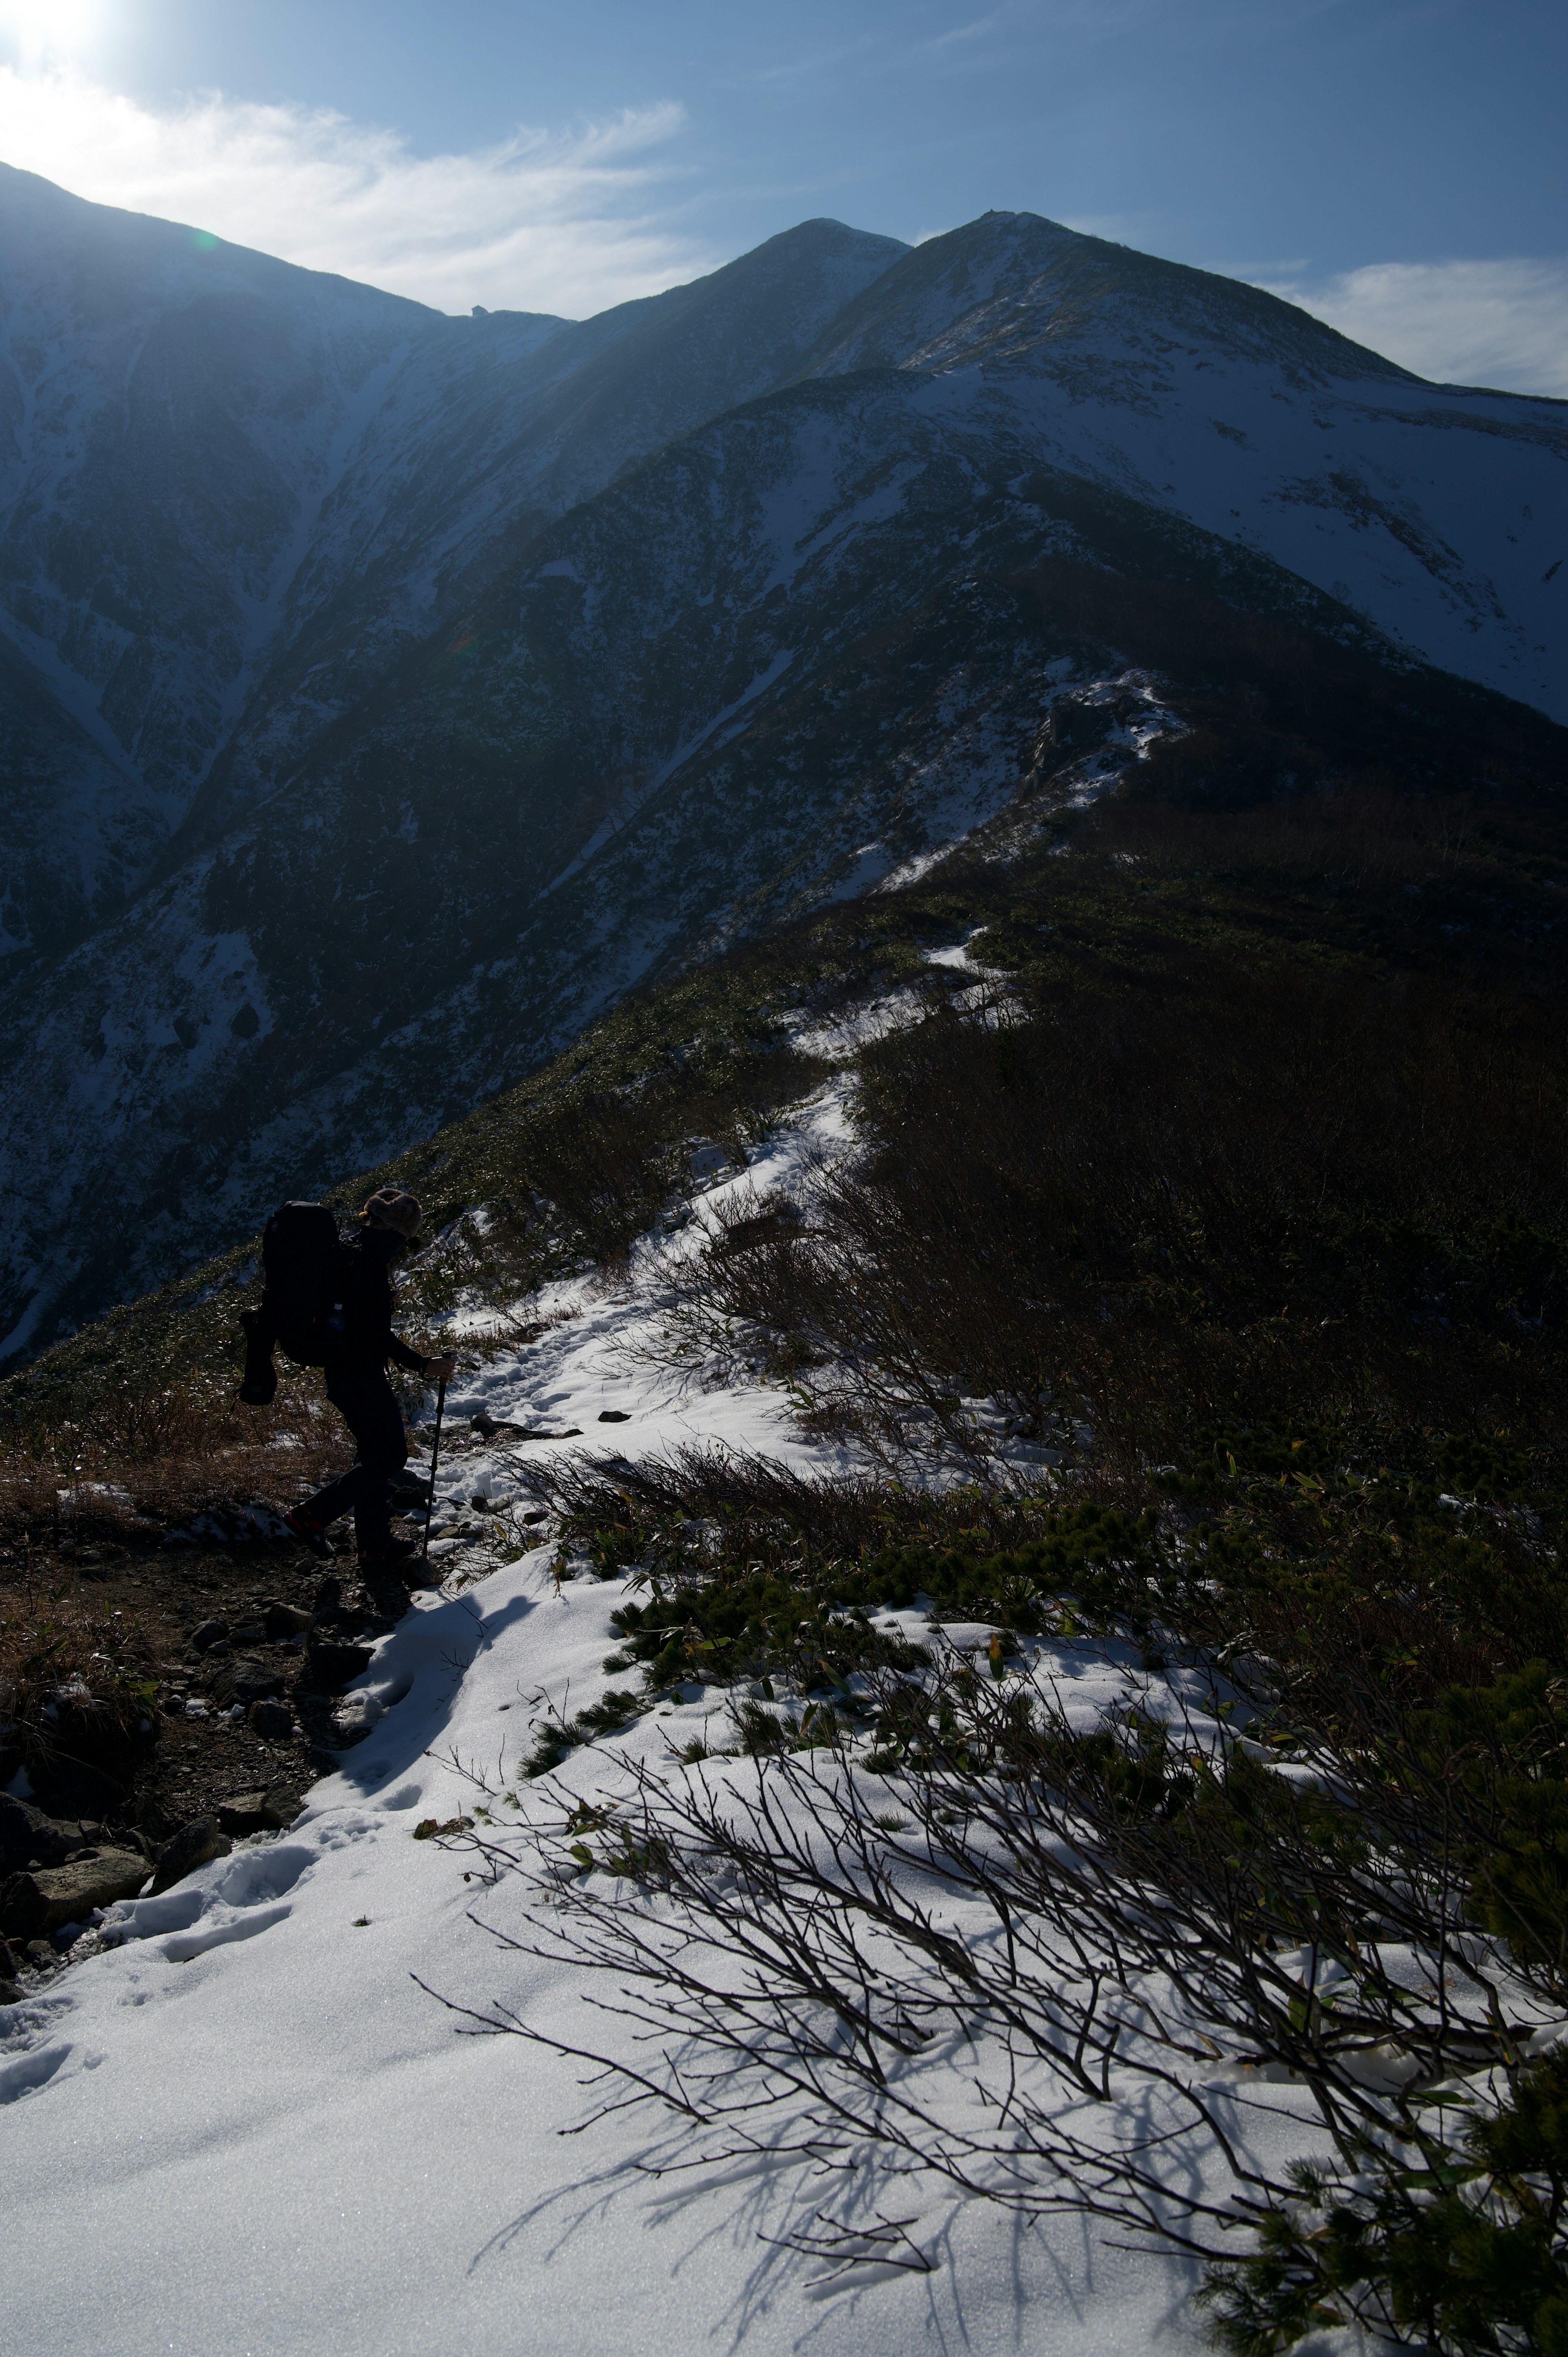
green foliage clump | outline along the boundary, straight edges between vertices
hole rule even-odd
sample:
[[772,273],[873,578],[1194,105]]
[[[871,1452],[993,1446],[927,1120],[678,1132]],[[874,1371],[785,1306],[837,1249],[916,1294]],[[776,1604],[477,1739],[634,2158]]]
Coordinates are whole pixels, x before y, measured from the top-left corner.
[[596,1703],[572,1716],[550,1718],[543,1723],[533,1752],[522,1772],[531,1779],[557,1768],[575,1748],[623,1729],[642,1711],[642,1699],[630,1690],[611,1691]]
[[1568,2056],[1558,2053],[1518,2073],[1509,2098],[1487,2118],[1468,2117],[1402,2149],[1366,2142],[1359,2182],[1352,2190],[1344,2171],[1303,2162],[1290,2171],[1298,2201],[1270,2212],[1260,2224],[1258,2250],[1246,2260],[1210,2273],[1202,2296],[1215,2319],[1215,2337],[1229,2357],[1283,2357],[1310,2332],[1345,2321],[1345,2300],[1371,2293],[1404,2343],[1473,2357],[1568,2357],[1568,2257],[1562,2229],[1568,2191]]

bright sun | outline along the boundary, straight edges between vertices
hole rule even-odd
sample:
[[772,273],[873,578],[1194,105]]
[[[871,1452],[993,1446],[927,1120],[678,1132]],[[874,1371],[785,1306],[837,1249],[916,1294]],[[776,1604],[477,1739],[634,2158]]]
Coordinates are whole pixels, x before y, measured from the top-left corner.
[[110,0],[0,0],[0,48],[12,50],[25,69],[52,62],[80,61],[93,45],[107,15]]

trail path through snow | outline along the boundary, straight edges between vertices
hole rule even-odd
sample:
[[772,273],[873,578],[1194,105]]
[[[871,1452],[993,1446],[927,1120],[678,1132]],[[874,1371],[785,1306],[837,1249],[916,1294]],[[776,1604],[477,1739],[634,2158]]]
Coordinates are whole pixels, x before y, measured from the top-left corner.
[[[640,2169],[701,2149],[646,2108],[573,2135],[597,2104],[581,2069],[517,2039],[468,2037],[428,1989],[482,2010],[497,2001],[564,2040],[593,2045],[615,2029],[585,2008],[585,1977],[567,1965],[501,1951],[484,1924],[526,1938],[531,1903],[522,1881],[464,1879],[476,1859],[412,1837],[421,1819],[450,1820],[475,1799],[454,1760],[518,1790],[524,1817],[565,1797],[621,1798],[638,1761],[661,1766],[725,1707],[718,1694],[660,1707],[534,1783],[517,1782],[541,1710],[579,1711],[613,1684],[602,1667],[627,1580],[556,1582],[543,1546],[451,1594],[419,1596],[350,1698],[365,1734],[285,1835],[255,1837],[167,1892],[110,1910],[123,1941],[0,2016],[0,2298],[7,2352],[203,2357],[685,2357],[703,2350],[892,2357],[1028,2349],[1069,2357],[1200,2349],[1184,2264],[1107,2248],[1081,2219],[1032,2227],[927,2180],[857,2175],[854,2201],[908,2220],[930,2274],[878,2268],[829,2282],[815,2261],[775,2245],[844,2190],[767,2163],[655,2177]],[[647,1247],[627,1289],[583,1298],[577,1315],[527,1351],[497,1356],[454,1402],[460,1410],[584,1427],[581,1442],[629,1456],[703,1436],[822,1467],[837,1459],[789,1426],[783,1395],[762,1387],[687,1390],[630,1363],[626,1348],[650,1322]],[[845,1135],[836,1083],[741,1172],[718,1170],[709,1206],[753,1188],[798,1185],[808,1157]],[[1084,1722],[1144,1681],[1127,1662],[1064,1648],[1051,1666]],[[501,1443],[457,1460],[442,1491],[501,1496],[517,1450]],[[984,1642],[986,1631],[952,1629],[950,1641]],[[599,1429],[604,1406],[629,1420]]]

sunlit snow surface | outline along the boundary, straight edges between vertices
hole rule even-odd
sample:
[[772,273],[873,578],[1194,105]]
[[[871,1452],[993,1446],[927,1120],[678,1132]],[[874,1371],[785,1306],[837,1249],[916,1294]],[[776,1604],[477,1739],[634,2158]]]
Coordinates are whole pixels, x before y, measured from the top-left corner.
[[[421,1818],[448,1819],[474,1800],[453,1759],[512,1784],[546,1702],[573,1713],[601,1695],[626,1580],[556,1582],[542,1547],[451,1595],[422,1596],[376,1655],[349,1710],[371,1728],[285,1834],[250,1840],[163,1896],[124,1903],[106,1919],[125,1939],[0,2017],[0,2189],[5,2347],[33,2352],[462,2357],[817,2351],[875,2357],[1014,2350],[1115,2352],[1201,2348],[1184,2263],[1110,2248],[1079,2219],[1031,2227],[930,2181],[855,2173],[852,2208],[903,2218],[933,2272],[825,2278],[821,2263],[776,2244],[843,2192],[782,2165],[646,2171],[692,2160],[704,2145],[648,2107],[572,2134],[598,2106],[581,2070],[519,2040],[469,2038],[427,1988],[480,2010],[498,2000],[538,2027],[591,2046],[617,2034],[572,1967],[501,1951],[484,1924],[526,1938],[531,1901],[522,1881],[465,1882],[475,1859],[411,1837]],[[703,1437],[785,1457],[803,1469],[841,1461],[792,1429],[781,1394],[759,1387],[681,1388],[634,1356],[654,1325],[659,1258],[645,1246],[621,1292],[580,1291],[577,1314],[530,1350],[495,1359],[452,1407],[583,1429],[575,1447],[632,1456]],[[521,1790],[524,1814],[550,1815],[565,1797],[622,1798],[637,1762],[660,1768],[725,1705],[712,1694],[650,1715]],[[1036,1656],[1077,1725],[1135,1696],[1155,1712],[1204,1715],[1205,1694],[1195,1674],[1149,1677],[1124,1652],[1062,1644]],[[806,1157],[844,1135],[836,1083],[741,1172],[719,1172],[698,1210],[764,1187],[796,1185]],[[506,1496],[514,1457],[535,1460],[551,1444],[503,1442],[451,1460],[441,1491]],[[962,2104],[972,2057],[921,2059]],[[1253,2136],[1309,2138],[1305,2123],[1248,2114]],[[1102,2112],[1100,2133],[1128,2136],[1146,2115]],[[725,1759],[699,1772],[744,1781],[755,1766]],[[987,1631],[952,1627],[945,1642],[983,1643]],[[606,1406],[630,1420],[599,1429]]]

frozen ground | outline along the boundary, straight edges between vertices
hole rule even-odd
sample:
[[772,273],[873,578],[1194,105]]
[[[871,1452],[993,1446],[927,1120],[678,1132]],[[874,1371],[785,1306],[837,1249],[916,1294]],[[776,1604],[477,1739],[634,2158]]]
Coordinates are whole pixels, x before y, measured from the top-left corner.
[[[602,1695],[624,1579],[556,1581],[542,1546],[446,1594],[420,1596],[361,1681],[353,1712],[369,1730],[286,1834],[250,1840],[167,1893],[115,1908],[103,1927],[123,1939],[0,2018],[0,2291],[5,2348],[39,2356],[112,2350],[120,2357],[478,2357],[811,2351],[869,2357],[1024,2350],[1110,2357],[1203,2347],[1183,2263],[1110,2249],[1079,2219],[1030,2227],[931,2182],[856,2174],[854,2202],[901,2218],[932,2271],[825,2277],[821,2263],[776,2244],[837,2194],[790,2169],[723,2167],[650,2177],[639,2164],[689,2161],[703,2145],[647,2109],[572,2134],[597,2106],[577,2067],[519,2040],[467,2037],[429,1989],[480,2009],[497,2000],[564,2040],[596,2043],[608,2025],[585,2009],[581,1972],[504,1951],[471,1916],[526,1937],[533,1905],[521,1880],[466,1881],[476,1858],[412,1836],[423,1818],[451,1819],[475,1798],[454,1761],[520,1793],[519,1816],[625,1795],[635,1762],[662,1766],[725,1705],[714,1692],[653,1712],[530,1784],[517,1775],[545,1708],[575,1712]],[[645,1289],[602,1295],[527,1351],[499,1357],[453,1406],[583,1433],[575,1445],[631,1455],[703,1435],[808,1463],[828,1461],[789,1426],[781,1395],[752,1385],[680,1391],[626,1355],[650,1316]],[[1183,1697],[1121,1660],[1064,1647],[1046,1663],[1081,1719],[1138,1686],[1159,1709]],[[806,1152],[843,1134],[832,1090],[745,1175],[716,1171],[712,1193],[796,1181]],[[500,1442],[456,1459],[441,1490],[506,1499],[513,1460],[553,1444]],[[1102,2115],[1106,2134],[1132,2133],[1132,2109]],[[699,1772],[746,1779],[752,1764],[725,1760]],[[951,1630],[951,1642],[984,1641],[983,1629]],[[454,1546],[453,1572],[485,1558]],[[960,2057],[927,2068],[963,2078]]]

